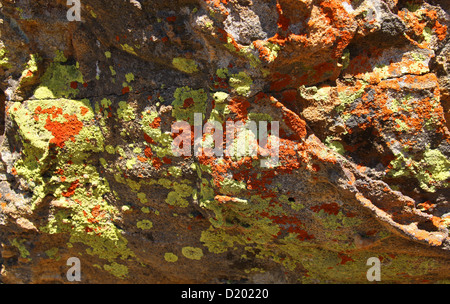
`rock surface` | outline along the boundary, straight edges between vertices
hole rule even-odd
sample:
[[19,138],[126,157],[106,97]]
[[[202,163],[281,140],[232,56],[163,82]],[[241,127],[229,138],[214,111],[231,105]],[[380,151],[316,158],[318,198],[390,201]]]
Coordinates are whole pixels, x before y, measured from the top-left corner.
[[[367,283],[368,258],[380,259],[382,283],[441,283],[450,280],[450,144],[449,137],[450,81],[449,7],[440,1],[370,0],[240,0],[116,1],[81,0],[81,21],[68,21],[66,1],[3,0],[0,4],[0,95],[1,123],[0,218],[1,283],[67,283],[68,259],[76,256],[81,262],[81,283]],[[182,137],[172,131],[175,121],[185,121],[194,131],[195,113],[201,113],[202,123],[214,122],[225,130],[226,122],[268,121],[272,129],[268,149],[278,140],[278,161],[270,163],[262,153],[218,156],[206,153],[212,142],[212,130],[205,130],[203,154],[176,156],[171,145]],[[239,136],[256,137],[258,132],[241,130]],[[279,122],[278,135],[270,122]]]

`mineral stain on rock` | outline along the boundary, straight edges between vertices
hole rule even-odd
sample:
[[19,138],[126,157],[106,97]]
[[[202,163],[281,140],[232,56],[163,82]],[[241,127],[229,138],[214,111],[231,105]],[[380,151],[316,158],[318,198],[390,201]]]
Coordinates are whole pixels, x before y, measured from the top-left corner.
[[[66,20],[67,5],[59,2],[4,1],[0,7],[0,267],[1,283],[68,283],[64,271],[68,257],[79,257],[83,270],[83,283],[221,283],[225,282],[272,283],[366,283],[367,260],[374,256],[381,261],[382,283],[445,283],[450,279],[450,225],[449,40],[450,11],[437,1],[331,0],[308,0],[234,1],[230,0],[154,1],[113,1],[106,8],[100,0],[82,0],[80,22]],[[171,127],[177,122],[185,122],[192,131],[184,142],[195,146],[196,119],[221,125],[224,131],[227,122],[280,122],[277,137],[268,129],[269,139],[278,141],[278,161],[262,168],[264,157],[236,144],[232,148],[245,153],[221,156],[206,154],[174,155],[171,145],[181,142]],[[202,131],[200,152],[213,147],[215,132]],[[260,131],[236,131],[237,138],[258,138]],[[257,142],[257,152],[271,147],[267,145]]]

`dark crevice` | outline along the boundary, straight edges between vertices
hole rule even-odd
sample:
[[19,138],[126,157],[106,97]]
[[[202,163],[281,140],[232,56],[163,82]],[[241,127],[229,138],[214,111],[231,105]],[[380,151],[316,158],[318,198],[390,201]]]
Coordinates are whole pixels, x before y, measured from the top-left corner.
[[[3,137],[5,133],[5,111],[6,101],[6,97],[3,91],[1,89],[0,92],[0,137]],[[0,141],[2,141],[1,139]]]

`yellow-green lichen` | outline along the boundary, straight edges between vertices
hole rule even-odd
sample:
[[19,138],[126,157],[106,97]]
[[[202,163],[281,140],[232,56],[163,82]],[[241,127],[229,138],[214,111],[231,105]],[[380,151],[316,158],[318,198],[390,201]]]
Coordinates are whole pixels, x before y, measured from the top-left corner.
[[[24,148],[22,156],[15,164],[18,175],[22,176],[33,190],[32,207],[50,192],[55,199],[68,207],[53,214],[46,225],[40,227],[41,233],[56,234],[64,233],[68,234],[70,243],[81,243],[87,246],[86,253],[98,256],[111,262],[118,258],[127,259],[134,256],[133,252],[127,248],[127,241],[118,228],[114,225],[113,220],[118,211],[104,199],[105,195],[111,193],[108,182],[98,173],[95,162],[89,157],[95,153],[104,151],[104,141],[101,130],[94,123],[94,113],[88,100],[75,100],[61,99],[41,100],[37,99],[28,101],[22,104],[18,103],[12,106],[11,118],[18,125]],[[50,141],[54,138],[53,133],[45,128],[46,124],[52,121],[62,123],[67,123],[67,117],[72,117],[72,123],[78,120],[79,132],[61,145],[55,148],[63,153],[53,153],[50,158]],[[41,173],[52,167],[58,174],[45,175]],[[63,175],[63,179],[58,175]]]
[[244,96],[248,96],[250,92],[253,81],[249,75],[242,71],[237,74],[232,74],[229,79],[229,82],[230,86],[234,88],[237,94]]
[[72,97],[77,96],[78,90],[71,87],[71,82],[83,83],[83,77],[77,66],[78,65],[72,65],[66,64],[67,60],[60,51],[47,69],[41,79],[41,83],[34,92],[34,97],[38,99],[46,99],[63,98]]
[[186,258],[194,260],[200,260],[203,256],[203,252],[201,248],[197,248],[188,246],[182,248],[182,253]]
[[113,275],[121,279],[123,279],[127,277],[128,273],[128,267],[125,265],[119,264],[115,262],[114,262],[110,264],[112,265],[105,264],[103,267],[104,269],[105,270],[109,272]]
[[178,256],[173,253],[169,252],[164,254],[164,258],[167,262],[171,262],[172,263],[178,261]]
[[20,254],[22,258],[26,258],[31,255],[30,254],[30,253],[23,244],[26,241],[24,240],[17,240],[16,238],[10,241],[10,242],[12,246],[16,247],[19,251]]
[[177,57],[172,60],[172,62],[173,66],[179,70],[183,72],[191,74],[192,73],[198,72],[198,66],[196,62],[194,60],[180,57]]
[[343,145],[340,141],[336,140],[334,140],[332,136],[330,136],[326,138],[325,142],[327,146],[335,151],[340,154],[343,155],[345,154],[345,149]]
[[58,254],[58,257],[57,254],[59,250],[58,248],[54,247],[50,249],[45,251],[46,255],[50,258],[52,259],[59,260],[61,258]]
[[141,220],[143,221],[138,221],[137,223],[137,227],[143,230],[148,230],[152,228],[153,227],[153,223],[151,221],[147,220]]
[[395,159],[391,161],[390,166],[389,175],[395,178],[404,176],[409,177],[415,177],[418,181],[421,188],[429,192],[435,192],[438,185],[445,186],[449,184],[446,180],[450,177],[450,161],[438,149],[428,149],[424,151],[422,160],[416,160],[412,157],[405,156],[403,153],[398,153]]
[[349,92],[345,91],[338,93],[338,97],[341,102],[335,109],[338,113],[344,111],[347,106],[353,103],[356,99],[360,98],[364,94],[365,88],[365,83],[360,89],[355,92]]
[[0,68],[11,68],[12,66],[9,61],[9,58],[7,57],[8,53],[8,51],[1,42],[0,47]]
[[137,56],[137,54],[133,48],[133,47],[127,44],[120,44],[120,45],[124,51],[130,54]]
[[126,102],[124,101],[120,101],[119,104],[119,109],[117,110],[118,116],[121,119],[125,121],[130,121],[135,119],[136,117],[133,107]]
[[174,100],[172,103],[173,108],[172,113],[173,117],[180,121],[186,121],[192,125],[194,124],[194,113],[202,113],[203,118],[206,111],[206,102],[208,98],[207,93],[203,89],[195,90],[185,86],[176,89],[174,93]]
[[151,148],[153,153],[157,156],[161,158],[169,155],[170,157],[172,154],[172,149],[171,145],[173,141],[173,139],[170,132],[167,131],[163,133],[160,127],[153,126],[154,121],[159,117],[158,113],[155,111],[142,111],[142,118],[140,122],[143,132],[147,134],[151,139],[158,144],[149,144]]

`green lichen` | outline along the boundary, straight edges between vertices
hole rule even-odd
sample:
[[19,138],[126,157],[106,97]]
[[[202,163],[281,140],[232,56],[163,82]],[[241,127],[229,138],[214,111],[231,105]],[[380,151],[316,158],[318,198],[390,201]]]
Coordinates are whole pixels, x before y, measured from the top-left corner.
[[179,261],[178,260],[178,256],[173,253],[169,252],[167,253],[165,253],[164,258],[167,262],[171,262],[171,263]]
[[227,68],[219,68],[218,70],[217,68],[216,74],[219,78],[224,79],[226,79],[228,76],[229,72]]
[[173,166],[169,168],[168,171],[169,172],[171,176],[176,177],[176,178],[181,177],[182,173],[182,171],[180,167]]
[[156,142],[156,144],[149,144],[153,152],[157,156],[161,158],[167,156],[172,156],[172,149],[171,144],[172,146],[173,139],[170,132],[167,131],[163,133],[160,127],[153,127],[152,125],[155,119],[159,116],[157,112],[153,111],[148,112],[144,111],[142,114],[142,118],[140,122],[143,132],[147,134],[152,140]]
[[424,42],[430,43],[430,42],[432,38],[432,29],[428,27],[424,27],[422,34],[423,38],[426,41]]
[[119,104],[119,108],[117,111],[118,117],[123,120],[126,121],[130,121],[135,119],[136,117],[135,112],[133,107],[126,102],[124,101],[120,101]]
[[[229,50],[231,52],[238,55],[243,58],[245,58],[252,68],[259,69],[265,76],[267,75],[266,70],[262,68],[262,64],[256,52],[255,54],[255,48],[253,44],[252,44],[248,46],[241,46],[238,51],[235,46],[231,37],[227,37],[227,42],[228,43],[224,44],[225,48]],[[276,48],[274,45],[273,49],[275,50]]]
[[345,91],[338,94],[338,97],[341,102],[335,109],[338,113],[344,111],[347,106],[353,103],[356,99],[360,98],[364,94],[365,88],[365,83],[358,91],[350,93]]
[[23,244],[26,241],[24,240],[17,240],[16,238],[10,241],[10,242],[12,246],[16,247],[19,251],[20,254],[22,258],[26,258],[31,255],[30,254],[30,253]]
[[54,247],[44,252],[46,253],[46,254],[49,258],[58,260],[62,257],[58,256],[57,255],[57,254],[59,250],[58,248]]
[[343,71],[344,70],[349,66],[350,62],[350,51],[347,49],[345,49],[341,58],[341,63]]
[[[41,59],[37,54],[31,54],[29,60],[25,66],[25,67],[22,73],[22,77],[26,77],[26,75],[30,72],[34,73],[38,71],[38,62],[42,60]],[[1,57],[1,51],[0,53],[0,59]],[[0,65],[1,67],[1,62]]]
[[188,246],[182,248],[182,253],[186,258],[194,260],[200,260],[203,256],[203,252],[201,248],[197,248]]
[[129,44],[120,44],[120,45],[124,51],[130,54],[137,56],[137,54],[133,48],[134,47],[127,45]]
[[237,94],[244,96],[248,96],[250,92],[253,81],[250,76],[245,73],[245,72],[242,71],[237,74],[232,74],[229,79],[229,82],[230,86],[234,88]]
[[108,152],[110,154],[115,154],[115,150],[116,151],[114,147],[111,145],[106,145],[105,148],[106,152]]
[[[24,147],[22,157],[14,165],[19,175],[24,178],[33,191],[32,208],[46,195],[51,194],[55,200],[68,207],[53,214],[45,226],[40,227],[41,232],[51,234],[68,233],[70,243],[81,243],[86,245],[86,253],[97,256],[111,262],[118,258],[127,259],[134,256],[133,252],[127,248],[127,240],[113,222],[118,210],[104,199],[105,195],[111,193],[107,180],[102,177],[97,170],[95,161],[91,159],[92,154],[104,151],[104,140],[100,128],[94,124],[94,112],[91,107],[89,100],[70,100],[61,98],[46,100],[29,100],[24,104],[17,103],[12,106],[11,117],[18,126],[21,139]],[[56,153],[50,150],[50,142],[55,136],[45,127],[48,122],[68,123],[68,117],[72,117],[71,123],[77,120],[81,123],[81,130],[71,138],[65,141],[63,146],[56,146]],[[61,173],[57,174],[41,174],[50,168]],[[60,178],[60,174],[64,175],[64,180]]]
[[207,93],[203,89],[195,90],[185,86],[176,89],[174,93],[174,100],[172,103],[173,108],[172,113],[173,117],[180,121],[186,121],[192,125],[194,124],[194,113],[202,113],[204,119],[204,114],[206,111],[206,102],[208,98]]
[[2,45],[4,44],[0,44],[0,68],[7,69],[11,68],[12,66],[9,61],[9,58],[7,57],[8,53],[8,50]]
[[220,188],[222,193],[226,195],[233,195],[233,196],[237,195],[243,191],[245,191],[247,187],[246,183],[241,181],[237,181],[232,179],[226,178],[224,178],[220,183]]
[[450,160],[443,155],[439,150],[435,149],[430,149],[425,151],[423,159],[417,167],[417,172],[416,176],[422,188],[431,192],[435,192],[435,184],[437,183],[446,181],[450,176]]
[[180,57],[177,57],[172,60],[172,62],[173,66],[179,70],[183,72],[191,74],[199,71],[197,63],[194,60]]
[[41,79],[41,83],[34,92],[34,97],[38,99],[47,99],[64,98],[75,97],[78,93],[78,89],[74,89],[69,85],[73,82],[80,83],[84,83],[83,77],[77,66],[78,65],[72,65],[66,64],[67,60],[64,56],[62,52],[58,52],[54,60],[47,69]]
[[303,85],[298,88],[300,95],[300,96],[306,99],[312,99],[318,101],[324,101],[328,99],[329,97],[330,89],[331,91],[330,87],[325,86],[325,87],[318,88],[315,86],[307,87]]
[[153,223],[151,221],[147,220],[141,220],[143,221],[138,221],[137,223],[137,227],[143,230],[148,230],[152,228],[153,227]]
[[332,136],[330,136],[326,138],[325,142],[327,146],[335,151],[340,154],[343,155],[345,154],[345,149],[342,143],[336,140],[334,140]]
[[279,52],[281,48],[278,44],[274,44],[270,42],[266,42],[264,45],[268,50],[269,48],[269,55],[267,59],[267,60],[269,63],[274,61],[278,56],[278,52]]
[[261,121],[270,122],[273,120],[272,116],[266,113],[261,113],[251,112],[247,114],[249,115],[248,116],[249,120],[254,121],[258,123]]
[[128,267],[125,265],[119,264],[115,262],[114,262],[110,265],[106,264],[103,266],[104,270],[108,271],[109,272],[113,275],[121,279],[123,279],[127,277],[128,273]]
[[426,149],[423,154],[423,158],[419,160],[415,160],[413,157],[400,153],[397,154],[395,159],[391,161],[390,166],[389,175],[395,178],[402,177],[413,177],[417,179],[421,188],[426,191],[431,192],[435,192],[438,185],[445,186],[449,184],[446,180],[450,177],[450,162],[438,149]]
[[115,76],[117,74],[113,66],[109,66],[110,71],[112,76]]
[[142,204],[146,204],[148,201],[145,193],[141,192],[136,194],[138,195],[137,196],[140,201]]
[[126,162],[126,168],[130,170],[134,167],[133,166],[137,163],[137,160],[134,158],[130,158],[132,159],[128,159]]
[[216,103],[221,103],[225,102],[229,95],[228,93],[222,92],[216,92],[213,94],[213,98]]
[[169,192],[165,202],[173,206],[186,207],[190,204],[189,203],[186,199],[186,198],[191,196],[193,192],[193,191],[192,187],[185,183],[182,183],[174,182],[169,185],[171,186],[166,186],[166,188],[173,189],[173,191]]
[[133,73],[127,73],[125,76],[127,82],[130,83],[130,82],[135,80],[135,77]]

